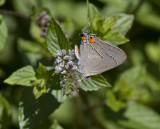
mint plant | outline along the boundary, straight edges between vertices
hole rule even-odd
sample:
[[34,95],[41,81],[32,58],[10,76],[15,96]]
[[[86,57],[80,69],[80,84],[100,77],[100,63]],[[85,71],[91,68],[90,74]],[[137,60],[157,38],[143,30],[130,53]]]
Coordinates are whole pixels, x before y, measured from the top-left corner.
[[[104,129],[140,129],[144,128],[149,129],[159,129],[160,125],[159,104],[160,85],[159,74],[160,57],[159,50],[159,12],[156,10],[160,8],[160,2],[151,0],[147,1],[139,0],[132,1],[128,0],[124,1],[120,0],[80,1],[71,1],[67,0],[61,1],[42,0],[38,1],[28,0],[27,2],[23,0],[13,0],[15,2],[0,0],[0,76],[1,80],[0,95],[0,128],[8,129],[12,128],[19,129],[61,129],[65,128]],[[80,38],[79,33],[88,31],[88,29],[99,38],[110,44],[121,47],[127,53],[127,59],[125,63],[114,69],[98,75],[90,76],[89,78],[83,77],[79,69],[78,60],[75,55],[74,48],[75,45],[80,46]],[[90,23],[90,28],[87,27]]]

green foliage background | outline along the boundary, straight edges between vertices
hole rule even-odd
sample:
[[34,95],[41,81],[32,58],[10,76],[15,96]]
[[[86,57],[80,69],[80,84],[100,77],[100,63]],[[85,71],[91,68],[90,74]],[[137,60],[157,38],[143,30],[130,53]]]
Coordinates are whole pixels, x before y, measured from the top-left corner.
[[[88,4],[85,0],[5,0],[0,0],[0,91],[0,128],[3,129],[68,129],[150,129],[160,129],[160,10],[160,1],[156,0],[90,0]],[[53,65],[56,57],[56,51],[62,49],[67,49],[74,48],[74,45],[79,45],[80,41],[79,32],[87,31],[89,21],[91,24],[91,32],[96,34],[102,40],[117,46],[117,45],[124,50],[127,56],[127,60],[117,68],[107,71],[101,75],[94,76],[89,80],[81,80],[79,93],[75,96],[63,96],[62,90],[59,83],[60,81],[59,75],[55,73]],[[40,29],[36,23],[36,19],[42,11],[46,11],[50,17],[53,17],[48,28],[46,38],[40,37]],[[11,10],[23,14],[23,16],[18,17],[5,10]],[[64,30],[67,32],[68,38],[65,36]],[[56,21],[60,21],[59,25]],[[50,88],[49,92],[46,90]]]

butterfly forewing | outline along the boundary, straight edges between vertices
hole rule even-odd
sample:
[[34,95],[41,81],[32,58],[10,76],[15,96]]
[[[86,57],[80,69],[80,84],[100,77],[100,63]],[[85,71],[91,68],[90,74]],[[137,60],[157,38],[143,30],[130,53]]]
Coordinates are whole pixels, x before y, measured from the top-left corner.
[[90,44],[86,44],[86,43],[80,47],[84,49],[81,50],[81,53],[86,53],[81,55],[83,56],[80,58],[84,58],[81,60],[82,68],[83,68],[82,70],[85,76],[88,76],[98,74],[102,72],[103,72],[105,71],[101,71],[101,72],[96,70],[100,65],[101,62],[103,62],[103,58],[99,55],[100,54],[96,52]]
[[100,52],[105,53],[106,56],[110,56],[114,61],[115,59],[115,63],[116,63],[114,67],[113,68],[121,64],[125,61],[127,56],[126,55],[123,51],[122,49],[121,51],[121,49],[117,47],[104,42],[98,38],[96,36],[95,38],[95,42],[97,42],[92,45],[96,45],[94,44],[98,45],[96,47],[99,51]]
[[119,65],[123,63],[125,61],[126,57],[125,53],[120,49],[117,47],[116,47],[104,42],[95,36],[94,38],[95,42],[96,43],[89,43],[89,41],[88,41],[84,43],[82,39],[82,43],[80,47],[80,55],[81,57],[80,62],[82,69],[82,73],[85,75],[83,76],[88,76],[92,75],[99,74],[106,71],[118,66]]

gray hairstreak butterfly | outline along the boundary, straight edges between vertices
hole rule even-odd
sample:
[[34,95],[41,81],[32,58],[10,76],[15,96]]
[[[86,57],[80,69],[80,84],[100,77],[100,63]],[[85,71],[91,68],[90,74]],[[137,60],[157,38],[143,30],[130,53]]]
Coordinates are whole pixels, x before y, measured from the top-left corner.
[[75,47],[75,54],[79,61],[80,71],[84,76],[85,77],[102,73],[106,71],[114,68],[118,66],[123,63],[126,59],[127,56],[126,55],[121,49],[115,46],[109,44],[103,41],[96,37],[96,35],[89,32],[85,32],[81,33],[81,39],[80,52],[77,45]]

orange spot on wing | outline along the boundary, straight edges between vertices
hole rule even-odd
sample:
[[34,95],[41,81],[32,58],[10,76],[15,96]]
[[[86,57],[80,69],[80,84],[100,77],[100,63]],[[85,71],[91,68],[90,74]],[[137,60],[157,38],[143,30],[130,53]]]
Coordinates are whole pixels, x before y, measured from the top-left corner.
[[82,38],[84,41],[86,39],[84,35]]
[[89,37],[89,43],[94,43],[95,42],[94,38]]

